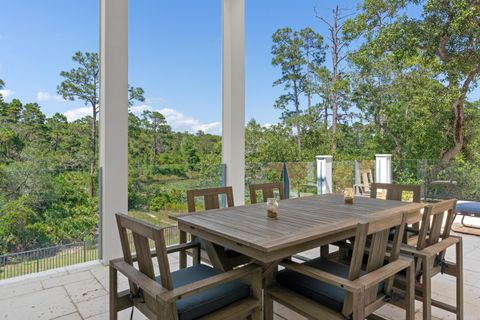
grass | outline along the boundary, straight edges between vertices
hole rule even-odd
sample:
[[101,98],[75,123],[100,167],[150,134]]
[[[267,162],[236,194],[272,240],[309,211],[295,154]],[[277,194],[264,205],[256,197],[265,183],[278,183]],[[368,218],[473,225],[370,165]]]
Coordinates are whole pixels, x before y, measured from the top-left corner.
[[129,211],[129,216],[142,220],[157,226],[165,227],[176,226],[176,222],[168,217],[171,215],[177,215],[182,213],[166,210],[162,210],[157,212],[135,211]]
[[5,279],[53,269],[81,263],[96,260],[98,259],[98,248],[95,246],[78,246],[76,247],[72,247],[45,258],[24,261],[16,263],[10,263],[0,268],[0,279]]

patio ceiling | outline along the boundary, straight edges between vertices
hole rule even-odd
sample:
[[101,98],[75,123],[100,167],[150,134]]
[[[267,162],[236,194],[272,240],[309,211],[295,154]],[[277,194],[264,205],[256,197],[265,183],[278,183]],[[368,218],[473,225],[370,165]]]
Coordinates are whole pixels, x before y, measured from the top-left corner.
[[[110,260],[121,256],[121,248],[114,215],[117,212],[128,212],[128,0],[100,0],[100,91],[100,179],[99,206],[102,218],[100,222],[102,241],[102,261],[106,265]],[[244,197],[244,175],[245,165],[244,134],[245,112],[245,62],[244,53],[245,31],[245,0],[222,0],[222,27],[223,31],[222,44],[222,157],[226,167],[226,184],[232,186],[238,204],[242,204]]]

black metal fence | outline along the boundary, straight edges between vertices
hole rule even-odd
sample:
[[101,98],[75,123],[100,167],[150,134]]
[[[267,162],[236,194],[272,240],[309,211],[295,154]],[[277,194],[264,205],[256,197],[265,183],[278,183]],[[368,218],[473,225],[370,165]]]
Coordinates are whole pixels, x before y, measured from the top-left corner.
[[[92,261],[99,259],[99,242],[96,238],[95,240],[89,240],[67,244],[21,252],[8,254],[0,256],[0,280],[26,275],[77,264]],[[179,240],[179,233],[178,228],[174,226],[165,229],[165,239],[167,245],[177,244]]]

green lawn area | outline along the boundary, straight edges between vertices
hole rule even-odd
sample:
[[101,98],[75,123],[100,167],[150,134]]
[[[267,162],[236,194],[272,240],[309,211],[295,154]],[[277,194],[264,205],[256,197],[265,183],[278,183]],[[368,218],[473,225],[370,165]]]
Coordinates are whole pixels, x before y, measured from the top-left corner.
[[44,258],[31,260],[15,263],[10,263],[5,266],[0,268],[0,279],[5,279],[48,270],[95,260],[98,259],[98,250],[97,246],[80,246],[76,247],[71,247],[54,255]]
[[175,221],[169,218],[170,215],[182,214],[183,213],[166,210],[161,210],[163,211],[156,212],[134,211],[129,211],[129,216],[145,221],[154,225],[164,227],[175,226],[177,225]]

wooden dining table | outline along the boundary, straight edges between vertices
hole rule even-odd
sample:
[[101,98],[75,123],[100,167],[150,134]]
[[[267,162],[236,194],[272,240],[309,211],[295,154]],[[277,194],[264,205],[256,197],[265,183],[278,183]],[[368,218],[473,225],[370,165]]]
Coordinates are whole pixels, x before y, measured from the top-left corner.
[[[171,216],[177,222],[181,233],[181,238],[185,239],[187,233],[203,239],[211,264],[216,268],[224,271],[230,269],[224,248],[228,248],[247,256],[258,263],[264,265],[266,272],[270,269],[275,269],[279,262],[285,258],[310,249],[322,247],[328,251],[329,244],[355,236],[355,229],[358,223],[387,214],[407,212],[407,220],[410,225],[421,220],[421,210],[425,204],[375,199],[363,197],[355,197],[353,204],[345,204],[343,195],[333,194],[326,194],[283,200],[279,201],[279,208],[278,217],[274,219],[267,217],[266,207],[264,203],[211,210],[202,212]],[[186,255],[180,261],[186,264]]]

